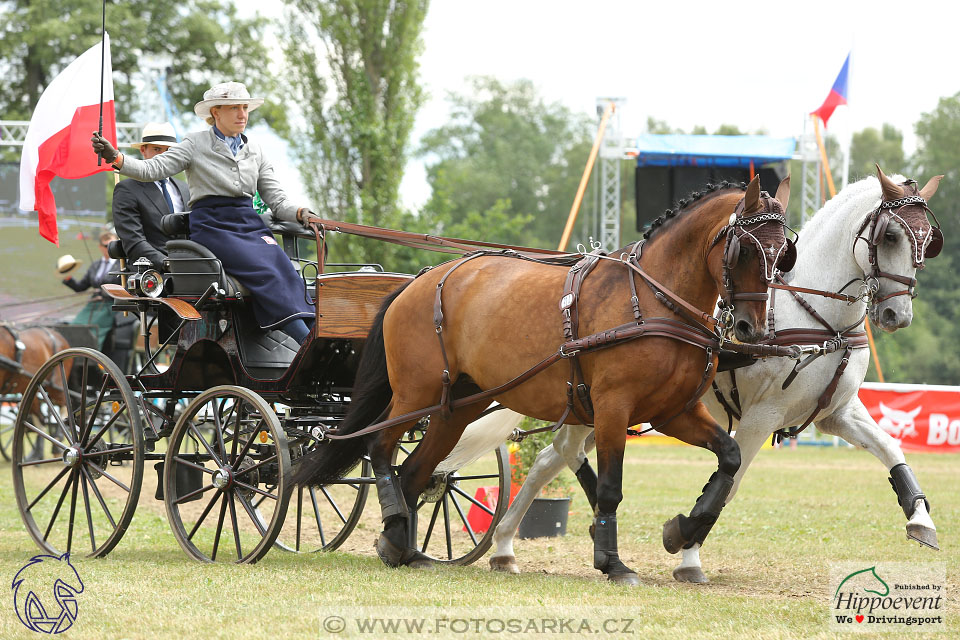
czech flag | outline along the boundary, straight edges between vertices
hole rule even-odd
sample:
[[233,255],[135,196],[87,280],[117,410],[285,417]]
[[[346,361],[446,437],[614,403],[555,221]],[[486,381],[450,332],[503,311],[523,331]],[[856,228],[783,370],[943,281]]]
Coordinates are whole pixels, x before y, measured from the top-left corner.
[[840,72],[823,104],[816,110],[810,113],[818,116],[826,127],[829,119],[837,106],[841,105],[848,104],[848,78],[850,58],[849,52]]
[[39,99],[30,122],[23,146],[20,169],[20,210],[37,211],[40,235],[59,246],[58,237],[56,206],[50,183],[54,176],[69,179],[84,178],[99,172],[109,171],[112,167],[104,162],[100,167],[90,142],[91,133],[98,130],[100,111],[101,83],[101,59],[103,63],[103,136],[116,147],[117,141],[109,36],[105,34],[103,41],[83,53],[50,82]]

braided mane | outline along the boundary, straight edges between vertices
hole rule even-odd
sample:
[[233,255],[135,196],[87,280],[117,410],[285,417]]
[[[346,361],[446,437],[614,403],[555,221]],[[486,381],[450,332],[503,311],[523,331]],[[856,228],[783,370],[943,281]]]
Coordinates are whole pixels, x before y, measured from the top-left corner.
[[703,199],[716,194],[721,190],[734,189],[746,190],[747,185],[742,182],[737,183],[724,180],[716,184],[710,183],[701,191],[694,191],[685,198],[678,200],[673,209],[668,209],[659,217],[647,226],[643,234],[644,238],[648,240],[657,235],[675,218],[689,211],[689,206]]

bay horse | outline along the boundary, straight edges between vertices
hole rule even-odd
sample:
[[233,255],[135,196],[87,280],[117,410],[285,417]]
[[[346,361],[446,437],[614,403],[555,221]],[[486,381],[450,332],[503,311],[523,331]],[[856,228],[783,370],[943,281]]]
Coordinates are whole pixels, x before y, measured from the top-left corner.
[[[801,229],[796,267],[785,281],[794,287],[837,293],[857,282],[862,287],[856,300],[805,293],[797,293],[829,327],[846,333],[860,345],[864,344],[859,329],[865,314],[879,328],[889,333],[908,326],[912,319],[912,292],[916,270],[939,252],[942,239],[926,219],[926,202],[935,194],[941,176],[934,177],[920,190],[900,176],[889,179],[878,166],[878,175],[850,184],[831,200]],[[741,369],[718,373],[714,382],[715,393],[706,393],[704,403],[712,415],[726,423],[728,417],[741,453],[741,464],[726,502],[732,500],[748,467],[766,439],[776,431],[804,423],[816,409],[846,356],[849,360],[825,406],[813,416],[818,429],[869,451],[885,465],[907,522],[907,536],[931,548],[938,548],[936,530],[929,513],[929,504],[896,441],[875,422],[856,394],[868,370],[869,349],[856,347],[847,356],[841,348],[815,359],[784,388],[785,381],[793,375],[794,364],[782,358],[769,358]],[[593,433],[583,426],[564,426],[553,442],[540,453],[521,489],[494,533],[496,550],[490,561],[491,569],[519,573],[512,544],[518,524],[540,490],[566,466],[576,473],[594,509],[596,501],[590,479],[593,474],[585,454],[594,447]],[[774,289],[774,332],[793,340],[800,329],[804,332],[823,330],[823,324],[790,292],[784,294]],[[682,563],[672,571],[675,579],[684,582],[708,582],[699,558],[699,542],[682,549]],[[899,206],[884,208],[880,204],[904,201]],[[521,416],[505,416],[501,419],[518,422]],[[877,277],[872,263],[883,269]],[[882,222],[885,211],[890,213],[887,223]]]
[[[22,393],[37,370],[54,354],[69,347],[65,338],[58,332],[51,328],[39,326],[29,327],[21,327],[3,322],[0,326],[0,396],[13,397]],[[0,454],[7,459],[12,449],[12,439],[15,420],[12,413],[5,412],[3,421],[0,425]],[[63,389],[56,388],[51,399],[58,404],[64,401]],[[41,446],[39,438],[37,444]]]
[[[778,262],[792,251],[782,232],[790,182],[782,183],[774,199],[761,192],[756,178],[747,187],[713,186],[656,220],[645,240],[604,257],[592,252],[569,269],[508,255],[474,254],[430,269],[385,299],[364,346],[349,411],[333,438],[302,459],[293,481],[302,484],[326,484],[346,474],[369,449],[384,525],[376,549],[387,566],[427,567],[430,560],[414,547],[416,503],[438,463],[451,451],[467,425],[477,419],[492,398],[515,411],[546,420],[574,424],[594,423],[599,465],[594,566],[614,582],[638,585],[637,575],[619,559],[616,510],[620,502],[624,447],[628,426],[647,421],[676,438],[714,452],[719,465],[689,516],[679,516],[676,525],[685,539],[703,541],[718,516],[741,460],[738,446],[698,400],[716,369],[716,353],[696,336],[714,339],[710,314],[721,292],[726,303],[723,322],[742,343],[756,342],[763,335],[768,283]],[[423,407],[433,407],[425,438],[396,472],[390,461],[400,436],[423,415]],[[543,365],[555,361],[558,354],[571,362],[570,368]],[[645,334],[642,339],[619,341],[620,333]],[[582,292],[572,283],[590,272]],[[472,393],[471,405],[457,401]],[[576,340],[577,330],[591,336]]]

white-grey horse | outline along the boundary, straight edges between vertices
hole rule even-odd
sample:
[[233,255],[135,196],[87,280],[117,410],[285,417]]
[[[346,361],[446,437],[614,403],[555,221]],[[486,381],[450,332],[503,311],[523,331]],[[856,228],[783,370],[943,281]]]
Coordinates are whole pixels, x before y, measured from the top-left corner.
[[[867,312],[874,325],[889,332],[908,326],[912,319],[912,295],[892,295],[906,290],[903,283],[886,276],[871,279],[875,263],[881,273],[912,279],[930,241],[922,233],[916,246],[918,229],[909,230],[896,208],[886,210],[901,224],[863,226],[882,201],[892,201],[905,190],[895,183],[904,181],[902,177],[886,178],[878,168],[879,179],[871,177],[849,185],[819,211],[801,230],[795,267],[786,279],[789,285],[832,292],[848,291],[861,298],[854,302],[805,294],[801,296],[834,328],[855,327]],[[742,417],[733,423],[742,461],[726,503],[733,499],[745,472],[766,439],[777,430],[805,423],[838,370],[844,349],[815,358],[785,389],[780,388],[798,363],[786,358],[770,358],[735,371]],[[936,529],[928,511],[928,504],[896,441],[876,424],[856,394],[868,369],[869,348],[850,350],[848,362],[827,405],[818,412],[814,421],[818,429],[871,452],[889,469],[899,501],[908,519],[907,536],[937,549]],[[512,542],[519,522],[542,487],[566,467],[574,471],[592,501],[591,490],[597,480],[585,455],[594,446],[590,427],[566,425],[559,430],[553,443],[540,453],[520,492],[495,531],[496,550],[490,561],[492,569],[518,573]],[[823,325],[796,301],[791,292],[770,290],[776,295],[775,322],[777,330],[790,328],[823,329]],[[682,562],[672,573],[677,581],[706,582],[699,558],[699,543],[688,543],[682,551]],[[726,424],[726,413],[714,394],[708,391],[703,400],[714,417]],[[727,404],[731,404],[732,376],[721,372],[715,381]],[[937,189],[940,175],[918,191],[921,197],[928,200]],[[515,416],[501,416],[505,426],[520,420]],[[869,249],[873,238],[875,251]]]

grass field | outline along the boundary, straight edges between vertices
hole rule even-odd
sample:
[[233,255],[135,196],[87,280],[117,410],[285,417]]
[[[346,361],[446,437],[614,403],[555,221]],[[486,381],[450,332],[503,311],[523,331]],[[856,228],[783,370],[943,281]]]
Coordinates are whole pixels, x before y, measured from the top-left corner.
[[[404,634],[330,634],[320,626],[329,614],[349,618],[365,607],[380,615],[429,617],[464,612],[491,617],[557,617],[592,615],[632,621],[626,633],[603,633],[599,637],[682,638],[828,638],[848,635],[829,631],[830,563],[855,560],[867,567],[878,561],[946,563],[947,633],[911,633],[910,637],[957,637],[960,631],[956,606],[958,559],[954,535],[960,528],[960,455],[914,454],[908,457],[932,503],[943,551],[935,552],[904,539],[904,519],[881,465],[866,452],[842,448],[761,451],[735,501],[726,509],[701,554],[710,585],[677,584],[670,574],[677,561],[665,553],[660,542],[661,522],[680,511],[688,512],[716,463],[712,455],[688,447],[630,447],[626,454],[624,499],[619,511],[621,558],[640,575],[639,589],[608,585],[592,567],[592,544],[587,531],[590,515],[584,498],[575,497],[566,538],[516,541],[522,576],[490,573],[485,558],[473,566],[422,571],[386,569],[374,555],[376,500],[367,502],[368,521],[348,541],[351,552],[295,555],[274,550],[255,566],[212,566],[196,564],[183,554],[169,531],[162,508],[145,485],[136,517],[120,545],[106,559],[75,561],[86,590],[79,596],[78,621],[62,637],[81,638],[229,637],[233,638],[410,637]],[[16,508],[7,463],[0,481],[0,558],[8,581],[37,550],[25,532]],[[0,638],[35,637],[17,621],[9,594],[0,616]],[[433,637],[491,637],[445,630]],[[501,633],[497,637],[564,637],[554,632],[529,636]]]

